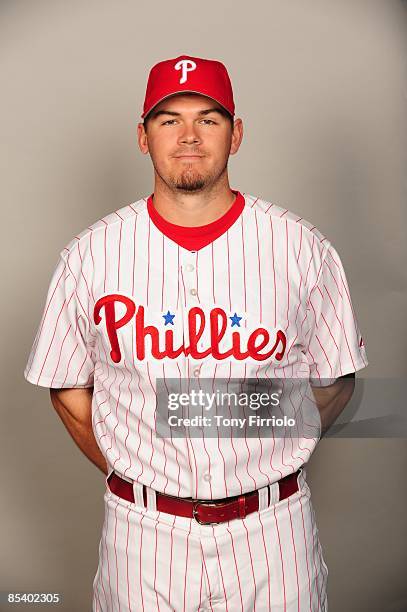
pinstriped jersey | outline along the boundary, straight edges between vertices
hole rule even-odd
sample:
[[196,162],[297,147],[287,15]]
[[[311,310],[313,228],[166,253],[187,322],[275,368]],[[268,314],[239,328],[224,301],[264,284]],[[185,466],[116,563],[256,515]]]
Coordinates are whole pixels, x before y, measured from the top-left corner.
[[186,250],[164,233],[152,222],[145,197],[109,214],[78,234],[61,252],[50,283],[43,313],[24,373],[30,383],[51,388],[93,387],[92,422],[96,441],[111,468],[158,491],[177,496],[213,499],[236,495],[267,485],[296,470],[309,460],[320,435],[291,438],[253,437],[236,441],[226,436],[213,439],[176,437],[162,438],[156,432],[157,381],[169,379],[280,379],[332,380],[367,366],[366,351],[354,311],[342,262],[329,240],[309,222],[276,205],[247,194],[237,194],[245,199],[242,213],[224,233],[197,251]]

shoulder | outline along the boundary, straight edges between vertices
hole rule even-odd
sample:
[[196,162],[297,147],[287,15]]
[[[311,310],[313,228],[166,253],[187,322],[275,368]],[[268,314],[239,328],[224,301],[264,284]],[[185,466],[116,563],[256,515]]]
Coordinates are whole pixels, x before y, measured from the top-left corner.
[[327,238],[318,228],[314,223],[296,214],[295,212],[267,200],[248,194],[244,194],[246,205],[246,209],[251,209],[256,214],[260,216],[269,218],[270,222],[277,227],[289,226],[291,231],[295,233],[301,233],[309,239],[316,241],[322,245],[329,242]]
[[74,253],[85,254],[87,250],[91,250],[93,245],[104,240],[107,232],[120,231],[123,226],[125,227],[136,220],[138,216],[143,215],[143,212],[147,210],[147,196],[132,203],[126,205],[108,214],[94,222],[76,235],[67,243],[60,253],[61,257],[66,260],[71,259]]
[[301,248],[308,248],[315,253],[319,253],[321,257],[325,257],[326,253],[332,248],[332,244],[313,222],[300,216],[293,211],[277,204],[249,194],[244,193],[246,214],[253,215],[270,227],[270,231],[279,235],[284,235],[289,242],[298,246],[301,244]]

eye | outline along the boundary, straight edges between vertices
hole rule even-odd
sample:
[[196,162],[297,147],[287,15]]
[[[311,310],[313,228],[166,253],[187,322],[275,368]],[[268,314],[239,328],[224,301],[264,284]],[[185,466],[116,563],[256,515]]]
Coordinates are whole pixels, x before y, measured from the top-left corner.
[[216,122],[210,119],[204,119],[201,121],[206,122],[208,123],[206,124],[215,124]]
[[174,120],[176,119],[170,119],[172,120],[167,120],[162,123],[162,125],[170,124],[176,121]]

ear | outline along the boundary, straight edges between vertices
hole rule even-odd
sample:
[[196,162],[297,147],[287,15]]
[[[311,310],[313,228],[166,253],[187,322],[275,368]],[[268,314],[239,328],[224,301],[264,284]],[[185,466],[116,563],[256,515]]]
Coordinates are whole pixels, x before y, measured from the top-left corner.
[[138,143],[140,150],[143,154],[147,154],[149,151],[148,144],[148,140],[145,128],[142,122],[140,122],[137,127],[137,131]]
[[242,119],[238,118],[234,121],[234,124],[231,143],[230,155],[236,154],[239,149],[243,136],[243,124]]

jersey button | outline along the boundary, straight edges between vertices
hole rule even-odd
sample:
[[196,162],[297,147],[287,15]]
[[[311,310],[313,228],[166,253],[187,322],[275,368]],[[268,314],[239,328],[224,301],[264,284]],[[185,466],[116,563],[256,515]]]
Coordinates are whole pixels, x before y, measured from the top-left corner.
[[190,294],[194,296],[198,295],[197,294],[197,290],[195,288],[191,288],[193,289],[190,289]]
[[203,476],[203,478],[206,482],[210,482],[212,477],[211,476],[209,473],[205,473]]
[[198,367],[194,369],[193,372],[193,373],[195,377],[199,377],[200,371],[200,367]]
[[189,273],[190,272],[194,270],[194,265],[189,263],[186,265],[186,269]]

